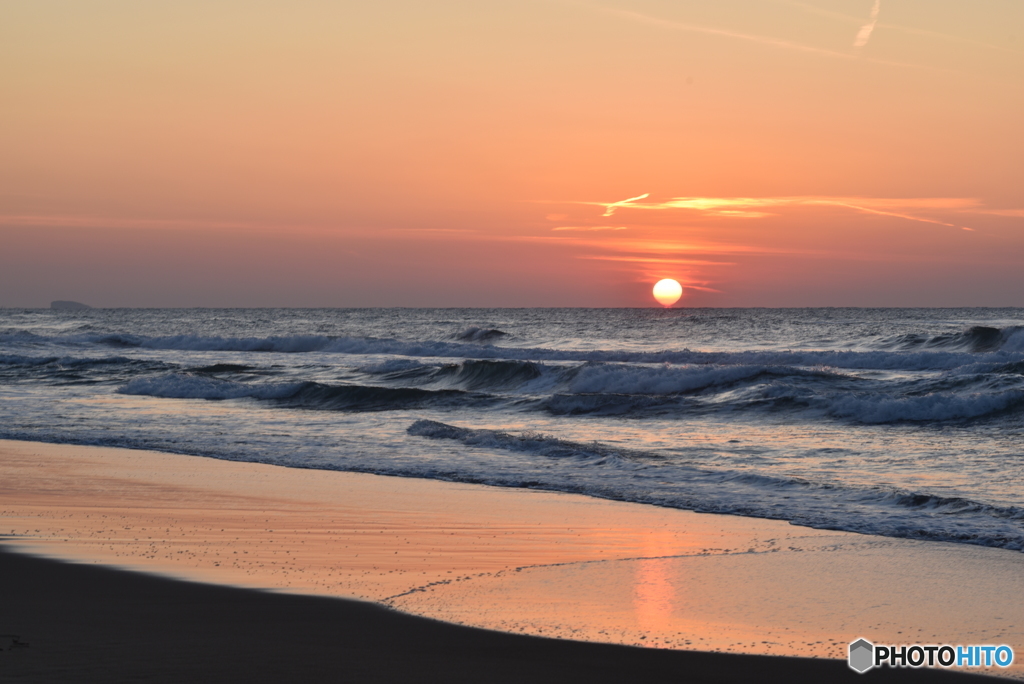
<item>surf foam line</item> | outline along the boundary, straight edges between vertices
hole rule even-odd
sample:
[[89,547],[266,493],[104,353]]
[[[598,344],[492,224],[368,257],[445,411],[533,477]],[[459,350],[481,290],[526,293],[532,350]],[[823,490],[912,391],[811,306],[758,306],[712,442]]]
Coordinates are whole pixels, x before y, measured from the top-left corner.
[[[549,463],[570,465],[569,470],[540,464],[524,477],[516,478],[508,475],[474,476],[464,480],[500,486],[523,487],[583,494],[597,497],[706,512],[786,520],[796,525],[910,539],[965,543],[1024,551],[1024,508],[997,506],[960,497],[947,497],[895,488],[843,486],[832,482],[814,482],[799,478],[697,467],[672,454],[624,449],[598,443],[580,443],[535,433],[516,434],[499,430],[465,428],[429,420],[417,420],[406,429],[410,436],[453,441],[474,449],[525,454]],[[450,473],[440,479],[463,480]],[[619,471],[611,478],[608,469]]]
[[[47,434],[0,424],[0,438],[151,449],[238,461],[269,463],[281,466],[357,472],[576,493],[593,497],[706,512],[785,520],[797,525],[911,539],[965,543],[1024,551],[1024,509],[1013,506],[997,506],[968,498],[891,488],[855,486],[746,471],[707,468],[668,450],[661,452],[624,449],[596,442],[576,442],[540,434],[464,428],[434,421],[417,421],[406,429],[409,437],[449,441],[458,446],[443,450],[455,457],[444,462],[413,456],[398,460],[361,457],[358,453],[347,454],[338,460],[295,458],[290,450],[259,443],[178,440],[106,430],[64,431]],[[309,456],[321,455],[314,449]]]
[[[490,453],[495,466],[485,471],[432,464],[412,458],[394,466],[385,461],[339,463],[292,461],[282,457],[280,449],[251,453],[238,443],[201,448],[185,443],[99,434],[87,437],[66,433],[43,435],[0,425],[0,438],[155,450],[230,460],[266,463],[283,466],[421,478],[497,486],[575,493],[599,498],[713,513],[785,520],[795,525],[909,539],[962,543],[1024,551],[1024,509],[1013,506],[997,506],[963,497],[945,496],[896,488],[857,487],[749,472],[707,469],[678,463],[672,454],[623,449],[595,442],[582,443],[536,434],[465,428],[422,419],[406,428],[410,436],[452,441],[478,452]],[[502,452],[522,454],[540,462],[525,468],[531,460],[518,460],[503,468]],[[610,469],[628,477],[612,476]]]

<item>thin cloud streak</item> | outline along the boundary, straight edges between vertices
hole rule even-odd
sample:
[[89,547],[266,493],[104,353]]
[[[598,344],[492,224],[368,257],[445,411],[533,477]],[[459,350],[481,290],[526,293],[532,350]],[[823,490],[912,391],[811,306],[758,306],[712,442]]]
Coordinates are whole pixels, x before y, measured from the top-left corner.
[[799,249],[785,249],[756,245],[729,244],[712,242],[678,241],[653,238],[635,238],[625,239],[613,237],[603,240],[565,235],[509,235],[484,238],[499,241],[548,243],[549,244],[595,248],[606,251],[614,251],[625,257],[631,253],[641,255],[663,255],[667,253],[739,255],[795,255],[799,254],[816,255],[821,252]]
[[872,214],[899,218],[912,221],[928,223],[956,228],[957,225],[934,219],[931,219],[898,212],[888,211],[865,206],[861,206],[836,202],[834,206],[846,207],[854,210]]
[[[621,267],[610,265],[606,266],[605,270],[613,271],[632,275],[635,281],[649,286],[651,282],[655,282],[666,277],[671,277],[682,285],[685,290],[696,290],[713,293],[723,293],[723,291],[709,286],[715,281],[700,279],[691,273],[675,271],[676,264],[660,264],[656,263],[648,264],[641,262],[632,267],[625,264]],[[580,259],[589,258],[581,255]]]
[[853,23],[862,23],[862,18],[847,14],[830,10],[823,9],[797,0],[771,0],[772,2],[798,8],[808,13],[820,16],[837,19]]
[[[1015,54],[1020,51],[968,38],[924,29],[894,24],[879,22],[874,27],[915,35],[980,47],[996,51]],[[835,19],[851,23],[862,24],[863,18],[834,11],[822,9],[797,0],[768,0],[775,3],[797,8],[811,14]]]
[[[364,230],[370,234],[375,234],[383,232],[392,233],[417,234],[435,234],[460,236],[477,234],[482,232],[476,229],[462,228],[444,228],[422,227],[397,227],[395,228],[375,228],[368,231]],[[351,232],[357,232],[350,229],[345,229]]]
[[472,236],[482,233],[478,229],[466,228],[404,227],[342,227],[328,223],[306,224],[204,220],[200,219],[173,219],[131,218],[81,215],[66,215],[0,214],[0,227],[14,228],[27,227],[53,228],[171,230],[211,230],[244,231],[255,234],[276,232],[284,228],[296,232],[319,234],[341,232],[352,235],[376,236],[385,233],[390,234]]
[[617,231],[628,230],[628,227],[622,226],[561,226],[552,228],[553,231],[580,231],[584,232],[605,231]]
[[635,22],[675,30],[698,33],[736,39],[772,47],[809,53],[849,59],[851,55],[829,50],[769,37],[747,34],[729,30],[684,23],[658,18],[632,11],[601,7],[594,7],[597,11],[631,20]]
[[62,228],[215,228],[228,228],[235,229],[252,228],[252,224],[242,222],[182,219],[154,219],[72,215],[0,215],[0,226],[18,227],[23,226],[32,226]]
[[718,294],[724,294],[724,291],[704,286],[697,285],[692,281],[682,281],[681,284],[687,289],[693,289],[705,292],[713,293]]
[[737,262],[726,262],[703,260],[667,258],[663,257],[625,256],[585,255],[581,255],[576,258],[591,260],[642,263],[672,264],[687,265],[714,266],[735,266]]
[[920,36],[927,37],[989,49],[995,51],[1013,54],[1020,54],[1020,51],[968,38],[922,29],[892,24],[883,23],[878,23],[878,27]]
[[[953,223],[911,213],[907,210],[930,210],[955,211],[959,213],[991,213],[980,208],[980,201],[974,198],[886,198],[798,196],[789,197],[747,198],[743,197],[723,198],[680,197],[660,202],[635,202],[628,204],[628,208],[646,210],[692,210],[708,216],[755,219],[774,215],[763,209],[794,207],[839,207],[861,212],[950,227],[963,227]],[[622,203],[608,204],[592,202],[586,204],[606,207],[605,217],[621,207]]]
[[982,214],[1006,217],[1011,217],[1024,218],[1024,209],[1012,209],[1008,210],[981,210],[977,212]]
[[918,69],[949,71],[924,65],[886,60],[806,45],[785,40],[692,24],[663,19],[632,11],[591,5],[586,2],[565,1],[591,10],[641,23],[666,29],[705,34],[750,42],[770,47],[847,60],[859,61],[891,66],[897,66]]
[[874,0],[870,15],[869,22],[862,26],[855,39],[854,44],[854,48],[863,48],[868,42],[877,24],[880,11],[880,0]]

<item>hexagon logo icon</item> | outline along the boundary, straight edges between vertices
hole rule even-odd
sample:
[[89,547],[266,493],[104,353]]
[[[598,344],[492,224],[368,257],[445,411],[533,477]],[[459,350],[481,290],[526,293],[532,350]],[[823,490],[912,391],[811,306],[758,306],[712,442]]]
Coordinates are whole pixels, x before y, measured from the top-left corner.
[[859,673],[863,673],[874,667],[874,648],[872,643],[860,637],[859,639],[849,644],[848,651],[848,666],[855,671]]

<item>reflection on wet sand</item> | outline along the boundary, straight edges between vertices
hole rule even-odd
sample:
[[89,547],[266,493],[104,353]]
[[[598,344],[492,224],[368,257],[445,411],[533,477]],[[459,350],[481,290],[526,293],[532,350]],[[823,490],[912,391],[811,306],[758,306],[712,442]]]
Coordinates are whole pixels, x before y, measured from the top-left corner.
[[669,630],[677,604],[677,594],[685,589],[685,582],[673,583],[672,569],[666,557],[674,556],[680,552],[679,546],[675,544],[672,535],[661,532],[644,535],[644,559],[636,562],[636,576],[634,588],[634,606],[637,624],[640,630],[646,633],[658,634]]

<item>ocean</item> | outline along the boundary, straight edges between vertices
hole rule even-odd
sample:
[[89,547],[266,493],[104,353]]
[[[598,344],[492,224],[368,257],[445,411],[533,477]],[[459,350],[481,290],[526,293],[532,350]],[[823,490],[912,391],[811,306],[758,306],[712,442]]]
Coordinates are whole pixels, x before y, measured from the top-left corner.
[[0,438],[136,448],[313,469],[350,471],[567,492],[652,505],[784,520],[809,527],[1024,550],[1024,309],[182,309],[0,310]]

